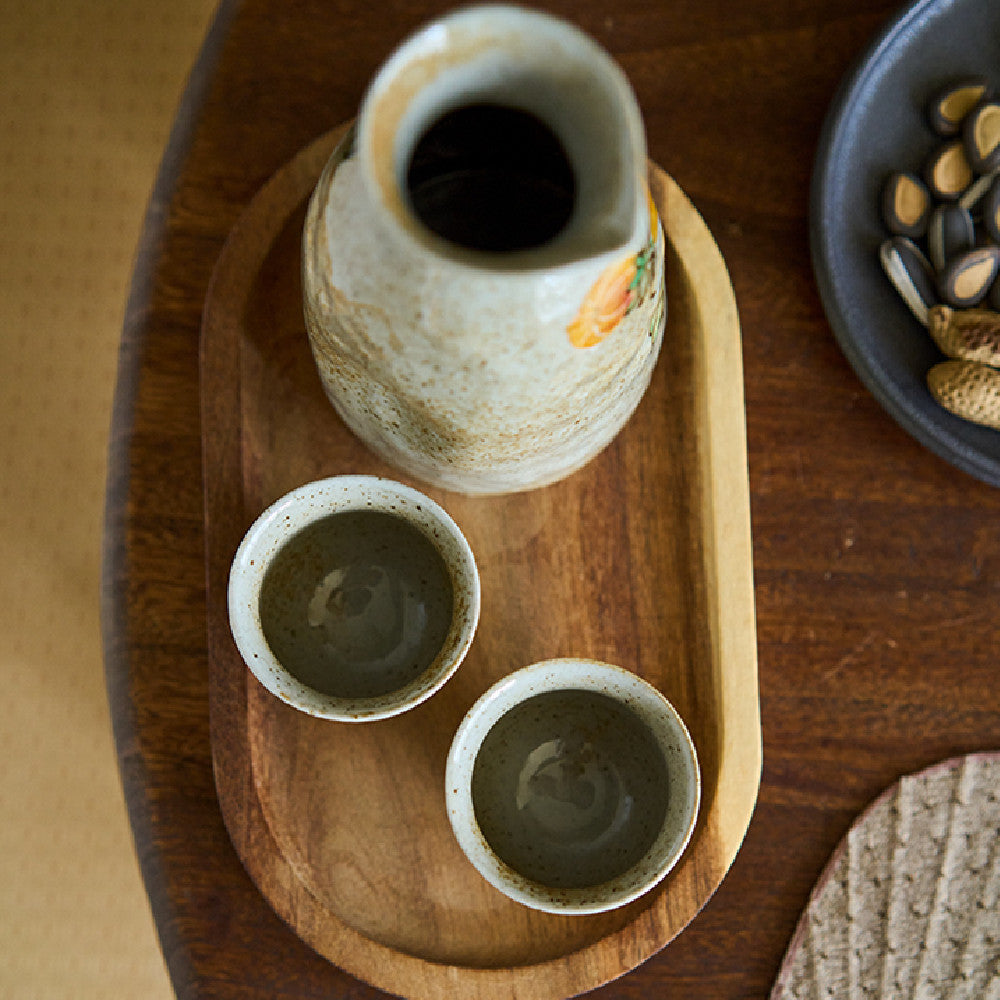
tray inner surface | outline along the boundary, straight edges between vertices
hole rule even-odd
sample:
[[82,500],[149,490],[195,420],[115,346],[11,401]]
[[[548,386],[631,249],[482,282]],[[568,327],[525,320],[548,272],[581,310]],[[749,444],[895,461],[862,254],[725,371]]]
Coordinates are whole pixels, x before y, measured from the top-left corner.
[[[381,462],[344,428],[321,390],[302,321],[299,243],[306,201],[332,141],[329,136],[301,154],[261,192],[227,243],[205,306],[203,373],[213,738],[220,802],[236,848],[264,895],[301,936],[334,962],[387,990],[428,995],[467,974],[469,995],[511,996],[520,976],[529,976],[532,996],[569,995],[619,975],[656,951],[682,929],[714,891],[738,850],[756,798],[761,763],[739,330],[725,267],[702,222],[670,178],[651,166],[651,185],[667,230],[668,320],[664,345],[649,392],[621,435],[589,465],[561,483],[528,493],[484,499],[435,490]],[[446,750],[463,714],[490,683],[524,664],[559,655],[584,655],[620,664],[648,679],[673,702],[689,726],[701,760],[704,799],[694,839],[676,869],[658,889],[613,914],[559,918],[516,905],[486,884],[460,853],[446,819],[443,784]],[[225,617],[225,578],[239,538],[260,511],[284,492],[309,480],[342,473],[372,473],[406,481],[439,500],[467,533],[482,575],[482,616],[474,646],[456,676],[431,701],[397,718],[362,726],[314,720],[283,705],[251,679],[232,643]]]

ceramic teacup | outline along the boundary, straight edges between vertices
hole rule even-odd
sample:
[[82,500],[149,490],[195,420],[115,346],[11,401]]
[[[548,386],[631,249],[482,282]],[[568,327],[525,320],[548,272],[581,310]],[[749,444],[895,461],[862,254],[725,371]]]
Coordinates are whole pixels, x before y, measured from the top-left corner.
[[238,650],[257,679],[282,701],[310,715],[344,721],[369,721],[396,715],[419,704],[439,689],[458,668],[473,640],[479,617],[480,583],[473,553],[459,527],[441,506],[415,489],[390,480],[366,476],[340,476],[305,484],[279,499],[260,515],[244,537],[231,566],[228,591],[230,625]]
[[700,800],[701,781],[696,751],[685,724],[667,699],[647,682],[623,668],[593,660],[564,658],[539,662],[512,673],[489,689],[468,712],[454,736],[446,768],[446,798],[449,818],[460,847],[483,877],[508,897],[535,909],[564,914],[583,914],[608,910],[633,900],[659,883],[677,862],[694,831]]

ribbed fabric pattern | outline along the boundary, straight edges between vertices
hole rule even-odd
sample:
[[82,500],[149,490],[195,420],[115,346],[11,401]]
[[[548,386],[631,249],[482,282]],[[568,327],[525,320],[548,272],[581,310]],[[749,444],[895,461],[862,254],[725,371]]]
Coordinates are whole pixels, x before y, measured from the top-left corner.
[[770,1000],[825,1000],[835,998],[869,998],[881,1000],[1000,1000],[1000,754],[978,754],[947,761],[900,780],[864,811],[843,840],[822,875],[796,931]]

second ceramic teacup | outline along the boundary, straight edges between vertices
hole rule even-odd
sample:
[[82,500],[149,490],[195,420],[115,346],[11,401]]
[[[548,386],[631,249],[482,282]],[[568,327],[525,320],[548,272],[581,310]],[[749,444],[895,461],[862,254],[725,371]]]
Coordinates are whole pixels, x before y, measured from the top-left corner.
[[664,696],[637,675],[610,664],[584,659],[546,660],[512,673],[488,690],[468,712],[455,735],[446,766],[446,795],[449,817],[460,847],[486,880],[508,896],[532,908],[563,914],[593,913],[624,905],[658,884],[674,866],[692,836],[700,801],[700,773],[695,748],[684,723]]
[[230,625],[238,650],[257,679],[278,698],[310,715],[345,721],[366,721],[388,717],[414,707],[439,689],[459,666],[471,644],[480,614],[480,583],[473,554],[459,527],[435,501],[402,483],[370,476],[340,476],[309,483],[286,494],[260,515],[245,536],[232,563],[228,592]]

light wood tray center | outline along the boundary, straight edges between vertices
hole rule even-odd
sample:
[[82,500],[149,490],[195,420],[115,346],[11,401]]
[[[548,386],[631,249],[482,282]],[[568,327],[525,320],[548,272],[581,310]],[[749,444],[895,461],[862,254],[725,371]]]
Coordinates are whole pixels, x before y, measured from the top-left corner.
[[[321,391],[302,321],[299,242],[306,201],[337,136],[332,133],[302,152],[261,191],[231,235],[216,270],[204,313],[202,363],[212,734],[219,799],[234,845],[262,893],[295,931],[332,962],[388,991],[411,997],[566,997],[597,986],[644,961],[684,928],[719,884],[739,848],[756,800],[761,760],[740,334],[735,304],[723,261],[700,217],[669,177],[653,166],[649,178],[668,239],[668,320],[663,350],[648,393],[626,428],[605,452],[570,479],[541,490],[503,497],[473,498],[428,488],[380,462],[344,428]],[[588,917],[557,917],[514,904],[483,881],[457,848],[446,818],[443,787],[446,751],[463,714],[492,681],[529,662],[560,655],[592,656],[634,670],[664,692],[688,723],[701,758],[704,794],[697,830],[684,857],[662,886],[620,911]],[[305,717],[270,697],[246,671],[229,635],[224,595],[229,563],[244,531],[263,508],[295,485],[338,473],[376,473],[409,482],[437,499],[465,530],[480,565],[483,593],[481,628],[458,674],[430,701],[402,717],[365,725],[334,724]]]

